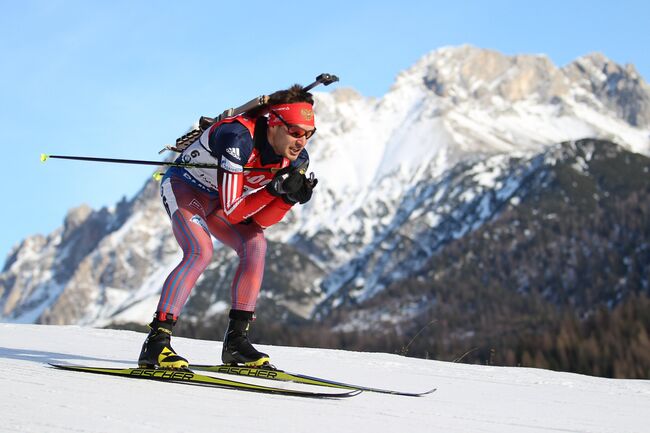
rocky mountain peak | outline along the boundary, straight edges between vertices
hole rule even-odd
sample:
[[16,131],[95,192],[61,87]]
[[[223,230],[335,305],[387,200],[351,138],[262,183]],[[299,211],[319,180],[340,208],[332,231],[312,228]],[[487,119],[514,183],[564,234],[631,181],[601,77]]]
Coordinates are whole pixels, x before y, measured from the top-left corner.
[[92,208],[86,204],[79,205],[81,206],[70,209],[65,217],[63,226],[64,230],[63,237],[67,238],[69,234],[73,232],[83,224],[93,212]]
[[650,123],[650,88],[632,65],[620,65],[600,53],[593,53],[582,57],[562,68],[557,67],[546,55],[506,55],[497,51],[466,45],[455,47],[446,47],[438,49],[424,56],[412,67],[399,74],[393,87],[393,92],[408,86],[420,86],[442,99],[454,104],[469,102],[477,103],[488,109],[495,105],[495,98],[510,104],[527,101],[540,104],[569,105],[586,102],[598,109],[610,110],[631,125],[637,127],[647,127]]
[[632,125],[638,127],[650,127],[650,87],[639,74],[634,66],[630,64],[622,66],[609,59],[600,53],[593,53],[579,58],[564,68],[565,75],[576,85],[586,92],[594,95],[608,108]]
[[469,45],[464,45],[459,47],[445,47],[432,52],[425,56],[410,69],[404,72],[404,77],[397,77],[403,81],[410,75],[417,75],[423,82],[426,87],[440,97],[451,98],[456,102],[464,100],[483,100],[489,102],[494,95],[510,101],[518,101],[534,97],[541,102],[550,101],[553,97],[564,96],[570,87],[566,78],[546,55],[524,55],[508,56],[493,50],[479,48]]
[[365,98],[356,90],[352,88],[348,87],[342,87],[334,90],[331,94],[333,98],[336,103],[346,103],[352,101],[361,100]]

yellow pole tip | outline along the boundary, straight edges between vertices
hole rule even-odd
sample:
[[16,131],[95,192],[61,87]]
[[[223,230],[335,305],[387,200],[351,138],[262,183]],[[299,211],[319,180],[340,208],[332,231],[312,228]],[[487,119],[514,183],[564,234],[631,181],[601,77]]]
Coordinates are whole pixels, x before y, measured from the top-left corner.
[[46,154],[42,153],[40,156],[41,163],[42,162],[44,162],[50,157]]
[[164,175],[164,173],[160,172],[155,172],[153,175],[153,179],[157,181],[160,181]]

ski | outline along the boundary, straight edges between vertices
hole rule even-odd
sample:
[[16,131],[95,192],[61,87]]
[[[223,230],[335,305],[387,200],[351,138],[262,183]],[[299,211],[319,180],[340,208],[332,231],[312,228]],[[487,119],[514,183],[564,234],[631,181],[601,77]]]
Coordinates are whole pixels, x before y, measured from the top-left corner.
[[49,363],[53,367],[64,370],[109,375],[122,377],[154,380],[236,390],[292,396],[318,398],[345,398],[357,395],[362,392],[356,389],[346,392],[317,392],[287,389],[260,385],[213,377],[194,373],[193,371],[138,368],[111,368],[73,365],[55,364]]
[[292,373],[273,368],[259,368],[230,365],[196,365],[192,364],[189,369],[195,370],[232,375],[253,377],[277,381],[290,382],[343,389],[364,391],[402,396],[419,397],[435,392],[436,388],[420,392],[409,392],[369,387],[340,382],[296,373]]

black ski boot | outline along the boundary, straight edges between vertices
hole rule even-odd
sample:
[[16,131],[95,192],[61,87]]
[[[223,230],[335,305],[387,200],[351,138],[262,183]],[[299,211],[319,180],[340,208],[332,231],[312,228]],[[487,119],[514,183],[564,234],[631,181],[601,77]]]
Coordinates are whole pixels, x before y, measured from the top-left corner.
[[253,347],[248,338],[248,333],[249,327],[254,315],[253,312],[238,310],[231,310],[229,314],[229,325],[224,338],[222,354],[222,362],[225,364],[242,364],[252,367],[261,367],[270,365],[270,360],[269,355],[259,352]]
[[184,369],[188,369],[189,365],[187,360],[175,353],[170,343],[172,333],[172,329],[176,322],[173,316],[158,312],[149,326],[151,330],[144,343],[140,354],[138,364],[140,368]]

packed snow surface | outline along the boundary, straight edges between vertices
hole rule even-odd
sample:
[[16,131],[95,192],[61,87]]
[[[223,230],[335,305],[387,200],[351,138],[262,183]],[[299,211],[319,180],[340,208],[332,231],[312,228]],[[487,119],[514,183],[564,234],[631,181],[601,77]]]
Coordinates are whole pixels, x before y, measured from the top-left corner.
[[[390,354],[282,347],[261,346],[284,369],[368,386],[418,391],[437,386],[437,392],[418,398],[368,393],[342,400],[319,400],[88,374],[56,370],[47,366],[48,362],[123,367],[133,366],[145,335],[135,332],[64,326],[0,324],[0,432],[103,432],[190,432],[195,433],[244,431],[259,432],[443,432],[447,433],[462,432],[585,432],[646,433],[650,422],[650,380],[615,380],[536,369],[480,366],[408,358]],[[195,363],[214,363],[219,360],[220,346],[218,342],[175,338],[174,348]]]

